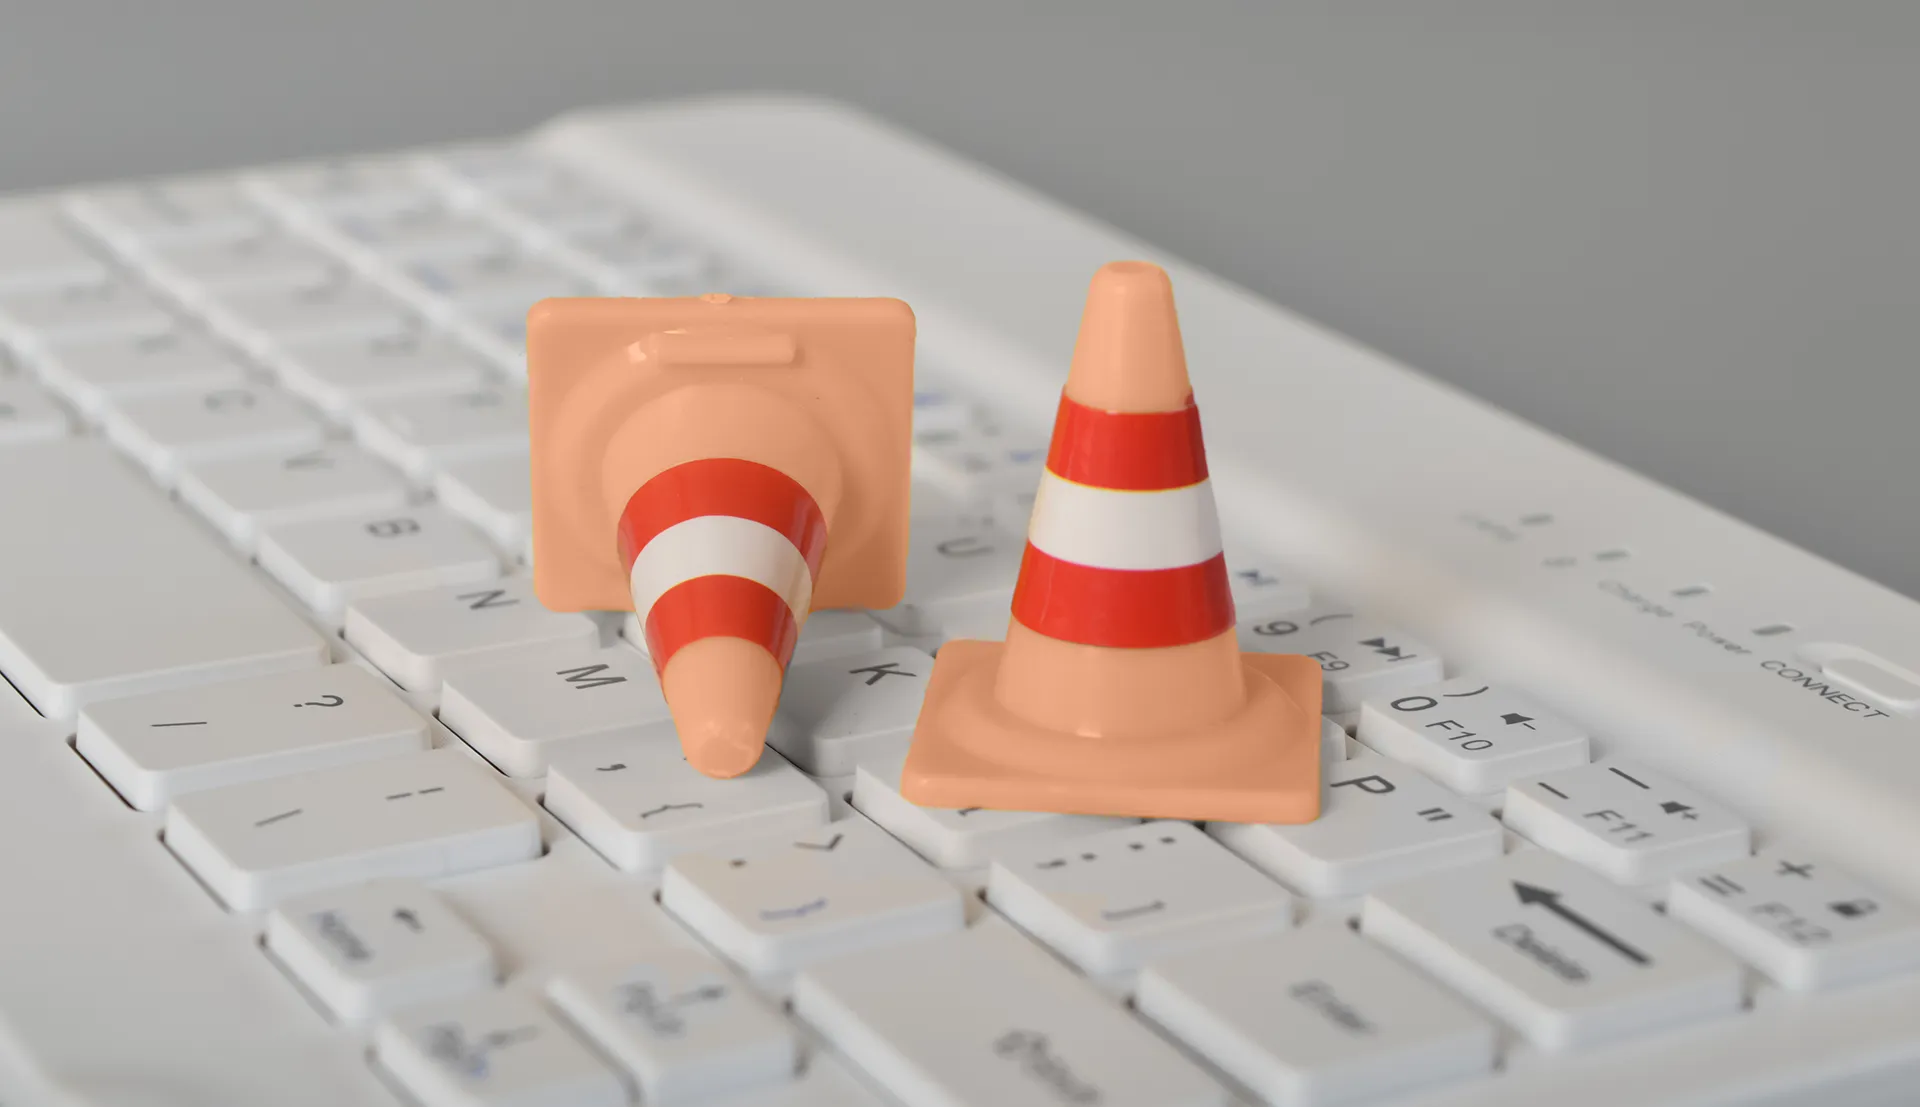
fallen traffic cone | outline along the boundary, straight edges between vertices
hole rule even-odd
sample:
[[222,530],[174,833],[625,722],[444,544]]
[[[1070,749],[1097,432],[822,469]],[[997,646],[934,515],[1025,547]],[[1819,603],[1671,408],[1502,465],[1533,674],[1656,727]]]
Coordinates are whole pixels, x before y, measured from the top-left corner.
[[1124,262],[1104,266],[1093,278],[1038,494],[1005,642],[949,641],[940,648],[902,776],[902,796],[926,805],[1242,822],[1299,823],[1318,817],[1321,668],[1309,657],[1240,652],[1215,507],[1168,276],[1150,263]]
[[716,294],[691,299],[546,299],[530,309],[527,328],[535,592],[555,611],[634,610],[689,762],[710,777],[738,776],[758,762],[799,630],[812,609],[893,607],[903,598],[908,534],[914,319],[906,304],[890,299],[741,299]]

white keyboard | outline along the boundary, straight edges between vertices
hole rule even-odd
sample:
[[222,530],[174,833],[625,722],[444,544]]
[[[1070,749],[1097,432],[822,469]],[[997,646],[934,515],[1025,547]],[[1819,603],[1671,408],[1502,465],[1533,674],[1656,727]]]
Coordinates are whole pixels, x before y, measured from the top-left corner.
[[[516,140],[0,200],[0,673],[0,803],[0,1106],[175,1107],[707,1104],[731,1107],[1189,1107],[1218,1104],[1570,1107],[1912,1103],[1920,1064],[1920,607],[1427,380],[1156,251],[837,106],[744,98],[575,116]],[[619,618],[547,613],[529,590],[521,319],[540,296],[712,292],[903,297],[920,319],[914,543],[906,604],[810,621],[763,761],[742,779],[712,782],[681,763],[651,668]],[[1170,269],[1206,430],[1246,648],[1316,655],[1327,675],[1325,814],[1306,827],[1225,825],[914,807],[895,787],[938,644],[1003,633],[1024,524],[1088,279],[1101,263],[1133,256]]]

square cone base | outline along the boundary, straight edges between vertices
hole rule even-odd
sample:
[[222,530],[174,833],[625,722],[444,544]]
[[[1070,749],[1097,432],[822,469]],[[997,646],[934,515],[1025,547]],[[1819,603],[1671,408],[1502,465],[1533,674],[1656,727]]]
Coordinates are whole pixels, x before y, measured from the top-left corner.
[[1007,712],[994,696],[995,676],[1006,649],[1002,642],[956,640],[941,646],[902,775],[901,794],[925,806],[1297,825],[1317,819],[1320,808],[1320,716],[1322,669],[1305,656],[1250,653],[1240,655],[1249,695],[1236,715],[1192,732],[1138,739],[1095,738],[1043,729]]

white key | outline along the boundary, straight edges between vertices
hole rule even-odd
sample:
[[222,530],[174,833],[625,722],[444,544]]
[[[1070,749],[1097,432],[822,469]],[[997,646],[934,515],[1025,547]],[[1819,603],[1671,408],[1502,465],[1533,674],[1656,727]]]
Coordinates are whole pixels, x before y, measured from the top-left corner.
[[656,228],[640,217],[632,216],[611,227],[590,228],[566,236],[569,244],[609,271],[618,281],[635,286],[651,281],[700,280],[718,271],[718,261],[704,249],[685,239]]
[[100,419],[111,404],[127,399],[168,392],[192,390],[204,391],[244,385],[246,368],[231,355],[198,333],[178,327],[164,332],[75,344],[59,344],[43,348],[35,359],[41,377],[91,417]]
[[350,212],[380,212],[417,204],[432,196],[415,164],[403,158],[365,158],[351,160],[333,159],[251,176],[244,184],[252,194],[281,208],[302,214],[312,210],[338,215]]
[[1323,716],[1321,727],[1322,748],[1321,752],[1323,763],[1328,764],[1348,760],[1347,737],[1345,731],[1334,721]]
[[829,796],[817,785],[775,752],[767,751],[749,771],[724,781],[709,777],[688,765],[670,722],[663,720],[636,736],[619,736],[572,742],[550,755],[544,806],[615,866],[630,872],[654,871],[682,853],[720,848],[733,841],[807,833],[829,822]]
[[367,448],[391,461],[417,480],[427,481],[442,464],[499,454],[524,454],[528,448],[528,410],[524,394],[517,389],[486,387],[461,392],[396,399],[368,405],[353,420],[354,434]]
[[1543,850],[1521,850],[1495,862],[1432,874],[1371,893],[1362,906],[1361,930],[1502,1019],[1532,1043],[1550,1052],[1588,1046],[1738,1012],[1742,1003],[1741,967],[1719,949],[1598,877]]
[[527,191],[551,188],[567,179],[559,168],[520,145],[509,143],[477,143],[439,152],[420,161],[424,170],[440,178],[497,195],[513,196]]
[[1839,987],[1920,970],[1920,913],[1908,904],[1896,902],[1827,861],[1787,849],[1767,849],[1749,857],[1673,879],[1667,901],[1667,913],[1716,939],[1787,989],[1809,991]]
[[454,324],[458,326],[461,337],[498,369],[519,380],[524,380],[526,374],[525,335],[527,311],[522,308],[483,308],[466,311]]
[[1283,614],[1308,608],[1312,598],[1307,587],[1284,569],[1266,562],[1230,559],[1227,566],[1232,600],[1238,617],[1243,619],[1264,614]]
[[377,1059],[422,1107],[624,1107],[631,1101],[623,1079],[531,996],[517,991],[500,991],[409,1009],[379,1022],[372,1041]]
[[208,305],[209,313],[223,330],[258,356],[269,358],[278,346],[320,340],[367,339],[408,329],[415,325],[412,313],[388,294],[341,271],[318,281],[255,291],[236,289],[218,294]]
[[907,647],[894,647],[868,653],[820,660],[790,667],[767,742],[810,774],[825,776],[849,775],[862,759],[904,751],[916,724],[933,660],[926,653]]
[[1457,678],[1436,684],[1408,688],[1363,702],[1357,733],[1359,740],[1373,749],[1410,764],[1452,788],[1463,793],[1492,793],[1521,778],[1586,764],[1590,753],[1587,733],[1551,713],[1521,693],[1474,678]]
[[356,599],[345,612],[343,637],[399,686],[410,691],[436,691],[449,670],[502,663],[557,646],[597,646],[600,627],[583,614],[549,611],[534,594],[532,578],[522,576],[476,585],[458,585]]
[[527,544],[531,531],[532,494],[529,459],[521,454],[508,453],[451,462],[441,467],[434,477],[433,490],[441,504],[480,529],[504,549],[518,551]]
[[251,555],[264,528],[354,514],[401,512],[410,501],[410,490],[401,476],[370,455],[347,443],[329,442],[317,447],[270,455],[250,456],[189,463],[177,476],[175,488],[182,501],[200,513],[242,551]]
[[75,235],[62,225],[57,213],[38,207],[11,207],[0,211],[0,296],[100,283],[109,276],[108,266]]
[[28,347],[106,339],[133,338],[164,333],[176,327],[175,317],[150,293],[127,278],[111,276],[95,281],[0,296],[0,334]]
[[421,395],[465,391],[480,387],[487,379],[485,368],[475,355],[448,338],[408,325],[390,331],[295,342],[277,350],[271,361],[284,384],[338,418],[363,405]]
[[66,437],[73,433],[72,421],[56,401],[24,377],[0,377],[0,447],[45,441]]
[[588,295],[593,290],[586,280],[517,247],[507,246],[479,254],[466,254],[417,262],[407,267],[407,274],[431,293],[464,306],[517,307],[524,310],[542,298]]
[[542,851],[536,815],[487,769],[456,749],[436,749],[231,786],[178,797],[168,812],[163,833],[167,844],[231,910],[254,910],[291,897],[379,877],[426,879],[530,859]]
[[574,238],[615,232],[635,215],[632,208],[623,200],[569,178],[560,177],[536,187],[517,189],[498,198],[500,203],[515,215],[536,224],[547,233],[565,238]]
[[977,637],[989,640],[1003,640],[1010,617],[1011,600],[1025,546],[1023,537],[988,525],[984,520],[965,517],[916,517],[909,536],[908,575],[903,603],[892,609],[874,612],[872,617],[897,634],[910,637],[938,636],[944,638]]
[[429,890],[416,881],[383,879],[308,896],[280,904],[267,913],[265,925],[265,947],[340,1020],[357,1023],[406,1006],[450,999],[490,988],[499,976],[494,954],[484,939]]
[[[966,502],[988,499],[998,492],[1031,493],[1039,484],[1048,453],[1048,443],[1009,438],[971,426],[958,429],[944,428],[915,434],[911,464],[914,479],[932,484],[946,494]],[[1007,520],[1007,526],[1017,526],[1018,520]]]
[[17,521],[0,544],[0,669],[46,716],[70,720],[82,704],[189,684],[322,665],[328,644],[201,527],[170,504],[98,439],[74,439],[12,448],[5,457],[9,472],[59,474],[58,480],[0,480],[0,519]]
[[188,301],[235,290],[258,291],[278,287],[293,287],[324,282],[338,267],[334,259],[278,231],[262,231],[222,241],[196,243],[146,252],[142,258],[153,271],[156,279]]
[[440,721],[507,775],[532,778],[546,772],[550,756],[563,746],[598,737],[646,735],[654,725],[671,719],[652,664],[646,657],[622,645],[605,649],[553,648],[506,665],[477,667],[448,674],[440,693]]
[[1654,882],[1690,869],[1726,862],[1749,855],[1751,829],[1734,814],[1657,772],[1631,762],[1611,759],[1508,786],[1501,818],[1510,829],[1541,846],[1574,859],[1620,882]]
[[987,899],[997,910],[1086,972],[1103,976],[1133,971],[1148,959],[1208,942],[1280,930],[1292,924],[1292,898],[1286,891],[1188,823],[1161,820],[1058,842],[1033,845],[997,853],[989,870]]
[[1242,648],[1250,651],[1307,655],[1320,663],[1324,674],[1323,711],[1331,716],[1359,710],[1363,699],[1392,695],[1402,690],[1440,681],[1444,677],[1440,655],[1406,633],[1344,609],[1311,608],[1282,616],[1260,615],[1240,620],[1238,634]]
[[327,428],[284,392],[262,385],[236,385],[204,390],[170,392],[124,399],[106,411],[103,425],[108,438],[139,461],[161,485],[171,487],[185,465],[254,455],[304,451],[323,445]]
[[372,512],[268,527],[261,532],[257,547],[257,562],[323,619],[338,619],[352,600],[449,584],[478,584],[496,579],[501,574],[497,555],[463,524],[437,507],[421,506],[390,513]]
[[433,200],[382,211],[350,214],[337,221],[337,230],[348,238],[396,263],[410,259],[449,259],[478,256],[507,246],[500,233],[483,221]]
[[244,237],[264,227],[264,215],[228,181],[216,180],[175,180],[138,184],[82,193],[68,200],[68,209],[74,218],[94,231],[125,246],[213,242]]
[[721,953],[756,975],[782,974],[806,964],[886,943],[907,942],[962,928],[965,907],[959,890],[878,828],[856,816],[801,834],[737,844],[723,851],[682,854],[663,870],[661,904]]
[[202,685],[89,705],[78,715],[76,745],[79,753],[137,810],[157,810],[187,793],[426,749],[430,743],[430,723],[373,675],[354,665],[332,666]]
[[853,806],[935,865],[955,870],[985,865],[993,854],[1062,842],[1101,831],[1136,825],[1138,819],[998,810],[973,807],[957,809],[923,807],[903,798],[898,791],[906,754],[902,751],[863,762],[856,767],[852,793]]
[[[862,610],[821,610],[809,614],[797,638],[790,664],[804,664],[834,658],[859,655],[879,650],[883,645],[883,629]],[[629,611],[621,618],[620,635],[642,653],[647,651],[645,635],[636,615]],[[522,459],[517,462],[523,474],[527,463]]]
[[1061,1107],[1064,1103],[1105,1107],[1226,1107],[1227,1093],[1186,1058],[1102,994],[1005,925],[984,924],[959,933],[912,944],[864,951],[802,971],[794,984],[795,1011],[906,1107]]
[[1211,946],[1147,965],[1140,974],[1134,1002],[1141,1012],[1266,1101],[1284,1107],[1332,1107],[1432,1087],[1491,1072],[1495,1057],[1496,1033],[1472,1008],[1338,923]]
[[647,1104],[711,1103],[713,1098],[792,1079],[800,1060],[796,1031],[718,961],[699,951],[670,951],[614,968],[566,973],[548,983],[548,996],[586,1036],[637,1078],[642,1099]]
[[1482,808],[1458,798],[1410,767],[1384,757],[1364,754],[1324,767],[1320,816],[1311,823],[1292,825],[1209,822],[1207,832],[1241,856],[1295,890],[1310,896],[1326,897],[1358,894],[1429,870],[1498,858],[1504,845],[1500,826]]

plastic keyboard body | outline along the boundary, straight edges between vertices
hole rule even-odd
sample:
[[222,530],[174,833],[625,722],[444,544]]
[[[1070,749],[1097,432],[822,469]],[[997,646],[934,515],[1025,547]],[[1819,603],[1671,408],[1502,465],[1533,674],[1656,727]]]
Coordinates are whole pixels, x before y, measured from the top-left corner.
[[[1912,1102],[1920,1056],[1920,606],[1401,367],[1160,252],[842,107],[748,98],[579,115],[508,141],[0,200],[0,674],[0,811],[0,1105],[682,1104],[806,1107],[1056,1104],[1731,1105]],[[763,766],[735,782],[703,779],[678,762],[650,666],[621,620],[544,612],[528,587],[521,319],[542,295],[712,292],[900,296],[919,317],[915,527],[907,604],[809,621]],[[1327,675],[1327,813],[1302,829],[919,809],[893,792],[930,657],[943,639],[1003,634],[1022,533],[1089,274],[1131,256],[1170,270],[1202,411],[1245,647],[1319,656]]]

